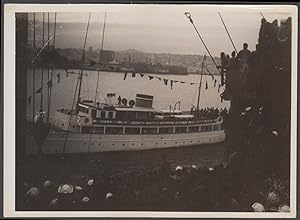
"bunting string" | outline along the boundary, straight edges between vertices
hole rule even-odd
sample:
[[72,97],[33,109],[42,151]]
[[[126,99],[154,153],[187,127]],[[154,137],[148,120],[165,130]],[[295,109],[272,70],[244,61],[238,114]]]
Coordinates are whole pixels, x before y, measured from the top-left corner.
[[[177,83],[193,85],[198,85],[201,83],[197,82],[192,82],[182,81],[166,78],[164,78],[157,76],[141,73],[131,72],[131,73],[131,77],[135,78],[137,74],[138,75],[142,78],[148,78],[149,80],[158,79],[158,80],[163,82],[165,86],[167,86],[169,85],[172,90],[175,83]],[[204,68],[211,77],[213,82],[214,87],[215,89],[218,84],[218,94],[222,85],[221,85],[216,78],[209,70],[205,65]],[[126,72],[125,71],[123,80],[125,80],[128,78],[128,74],[130,74],[130,73]],[[208,88],[208,83],[206,79],[206,85],[205,90],[209,89]]]

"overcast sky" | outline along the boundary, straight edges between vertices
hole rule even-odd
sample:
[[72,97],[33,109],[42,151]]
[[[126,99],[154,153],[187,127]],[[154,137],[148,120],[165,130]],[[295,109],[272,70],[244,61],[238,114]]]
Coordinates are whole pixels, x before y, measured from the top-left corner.
[[[162,53],[160,52],[187,54],[203,54],[205,50],[192,25],[183,13],[188,10],[192,15],[195,24],[211,52],[214,56],[218,56],[221,51],[229,53],[233,50],[232,46],[220,19],[218,12],[220,12],[238,50],[242,48],[243,43],[248,42],[250,51],[254,49],[257,42],[261,17],[260,13],[261,11],[268,21],[279,20],[287,18],[290,14],[286,11],[275,12],[272,8],[257,8],[225,7],[209,7],[186,5],[161,5],[157,6],[151,5],[134,5],[112,6],[108,6],[98,8],[91,13],[91,24],[88,36],[87,46],[93,46],[94,49],[99,48],[102,32],[104,12],[107,12],[107,19],[104,44],[104,49],[120,50],[131,49],[135,49],[147,52]],[[88,12],[57,12],[57,22],[64,25],[57,33],[56,47],[82,48],[88,16]],[[41,14],[37,14],[37,19],[41,20]],[[53,13],[50,13],[50,19],[53,20]],[[76,22],[76,26],[71,24]]]

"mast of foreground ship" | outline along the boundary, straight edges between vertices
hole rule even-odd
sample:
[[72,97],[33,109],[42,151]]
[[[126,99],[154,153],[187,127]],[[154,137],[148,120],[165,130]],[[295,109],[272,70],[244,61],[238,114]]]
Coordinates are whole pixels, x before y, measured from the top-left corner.
[[200,98],[201,90],[202,82],[203,74],[204,66],[204,62],[206,58],[206,54],[205,53],[202,61],[201,75],[199,85],[198,95],[197,104],[196,113],[196,117],[199,117],[199,113],[200,107],[199,109]]
[[81,93],[82,82],[84,66],[85,62],[85,52],[87,39],[88,33],[90,22],[91,13],[89,13],[88,22],[87,26],[86,31],[84,42],[82,57],[81,69],[79,74],[78,77],[79,85],[78,89],[78,93],[76,107],[76,111],[78,111],[78,104],[80,103],[81,99],[80,97]]

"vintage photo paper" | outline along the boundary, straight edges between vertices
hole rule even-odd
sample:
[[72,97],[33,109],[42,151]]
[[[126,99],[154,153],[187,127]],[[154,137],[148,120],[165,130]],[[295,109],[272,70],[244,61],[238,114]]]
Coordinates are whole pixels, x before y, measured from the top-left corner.
[[296,174],[297,65],[298,7],[291,5],[231,5],[119,4],[44,4],[4,4],[4,217],[150,217],[187,218],[296,218]]

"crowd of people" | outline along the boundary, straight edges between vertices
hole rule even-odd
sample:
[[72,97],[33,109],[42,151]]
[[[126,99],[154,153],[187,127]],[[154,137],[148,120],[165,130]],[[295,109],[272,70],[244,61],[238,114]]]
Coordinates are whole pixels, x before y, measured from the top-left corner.
[[[199,111],[198,113],[200,118],[209,119],[214,119],[218,117],[218,116],[222,116],[224,119],[228,113],[227,107],[223,108],[208,107],[206,108],[199,109]],[[197,115],[197,110],[195,107],[191,109],[191,114],[193,115]]]
[[[22,203],[18,205],[21,210],[131,210],[154,211],[269,211],[289,211],[289,186],[288,181],[283,181],[274,175],[267,175],[258,168],[256,173],[248,172],[246,167],[252,162],[239,153],[233,153],[227,162],[213,167],[201,167],[192,164],[183,166],[170,164],[166,155],[163,155],[159,166],[140,170],[121,170],[112,172],[99,159],[81,163],[76,160],[66,158],[48,162],[52,164],[51,169],[47,170],[41,170],[33,165],[31,175],[27,175],[21,186]],[[251,164],[251,166],[259,166],[262,164]]]

